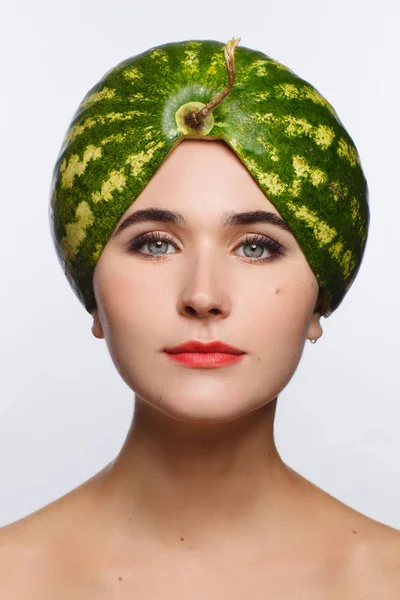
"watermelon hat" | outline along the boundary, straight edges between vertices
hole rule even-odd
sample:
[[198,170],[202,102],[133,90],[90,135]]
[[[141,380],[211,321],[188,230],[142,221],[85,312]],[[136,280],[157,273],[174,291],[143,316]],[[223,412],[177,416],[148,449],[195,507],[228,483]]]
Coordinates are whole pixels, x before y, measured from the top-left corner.
[[90,314],[96,307],[93,285],[93,272],[102,251],[122,216],[140,194],[171,151],[185,138],[222,139],[233,150],[290,228],[319,284],[324,300],[322,313],[326,318],[336,309],[354,281],[363,257],[369,225],[368,189],[356,147],[333,108],[317,90],[286,67],[259,51],[238,45],[240,38],[233,38],[226,44],[210,40],[174,42],[154,47],[122,62],[107,72],[82,100],[67,132],[53,172],[49,210],[51,233],[60,263],[76,295]]

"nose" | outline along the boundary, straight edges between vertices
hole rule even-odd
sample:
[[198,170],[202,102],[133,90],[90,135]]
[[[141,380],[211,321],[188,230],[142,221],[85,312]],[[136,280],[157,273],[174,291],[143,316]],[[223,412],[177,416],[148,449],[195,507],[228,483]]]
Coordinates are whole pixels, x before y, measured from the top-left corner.
[[194,316],[202,317],[203,318],[209,315],[214,314],[218,315],[223,313],[223,311],[219,305],[218,301],[214,301],[206,295],[200,295],[198,294],[192,298],[192,300],[184,303],[185,307],[185,313]]
[[212,249],[209,248],[201,257],[198,256],[194,258],[185,265],[179,299],[179,311],[183,316],[187,316],[203,318],[213,315],[218,315],[225,318],[230,312],[231,304],[229,296],[229,285],[228,278],[229,274],[226,263],[222,257],[218,258]]

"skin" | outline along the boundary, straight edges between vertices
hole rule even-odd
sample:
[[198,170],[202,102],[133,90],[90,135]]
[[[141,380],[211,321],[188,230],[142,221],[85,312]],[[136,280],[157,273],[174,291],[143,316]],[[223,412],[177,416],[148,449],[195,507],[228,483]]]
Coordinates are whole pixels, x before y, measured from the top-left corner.
[[[271,597],[278,600],[398,598],[400,593],[400,532],[361,515],[312,484],[285,464],[275,446],[273,430],[278,395],[286,386],[298,367],[306,341],[322,336],[319,312],[314,312],[318,294],[318,283],[293,235],[271,224],[244,225],[224,230],[219,222],[226,211],[268,210],[280,216],[234,153],[221,141],[185,140],[172,152],[120,221],[139,209],[154,207],[182,211],[188,222],[187,226],[152,222],[132,225],[110,238],[95,268],[94,286],[98,307],[93,313],[92,334],[106,343],[117,371],[135,394],[134,416],[120,454],[100,472],[77,489],[26,518],[3,529],[0,536],[0,587],[11,599],[34,598],[106,598],[148,600],[155,598],[235,599]],[[173,362],[162,350],[190,339],[223,341],[247,353],[240,363],[216,369],[192,369]],[[270,261],[258,263],[244,237],[258,232],[282,244],[286,253]],[[161,258],[150,258],[161,251],[154,242],[141,246],[150,259],[128,251],[128,245],[136,235],[154,230],[172,237],[173,243],[163,244]],[[23,565],[26,577],[18,579],[16,565]],[[272,256],[267,249],[259,247],[255,256]]]

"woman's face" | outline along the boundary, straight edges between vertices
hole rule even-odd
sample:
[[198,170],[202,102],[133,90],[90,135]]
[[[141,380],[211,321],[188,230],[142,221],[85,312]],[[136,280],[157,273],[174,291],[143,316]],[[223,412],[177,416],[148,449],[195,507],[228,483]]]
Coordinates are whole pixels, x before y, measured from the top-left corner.
[[[314,313],[318,292],[318,283],[293,235],[276,224],[263,222],[223,226],[223,222],[231,212],[267,211],[279,218],[279,213],[267,199],[245,167],[230,148],[221,141],[183,140],[171,153],[140,195],[123,216],[100,256],[94,274],[94,289],[97,303],[92,330],[96,337],[105,339],[115,366],[126,383],[144,402],[178,420],[229,421],[251,412],[274,399],[287,384],[296,370],[307,338],[316,340],[322,333],[318,313]],[[244,351],[245,355],[235,364],[218,368],[192,368],[174,361],[163,351],[188,340],[206,342],[218,340]],[[137,222],[117,230],[129,215],[151,208],[180,212],[187,223],[155,221]],[[155,232],[167,241],[143,241],[135,251],[129,247],[138,235]]]

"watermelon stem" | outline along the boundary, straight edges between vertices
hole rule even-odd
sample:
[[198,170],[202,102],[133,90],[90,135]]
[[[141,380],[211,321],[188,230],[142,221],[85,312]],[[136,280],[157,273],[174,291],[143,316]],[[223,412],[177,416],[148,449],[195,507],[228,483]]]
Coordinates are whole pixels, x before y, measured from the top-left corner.
[[231,38],[224,47],[224,51],[225,61],[228,72],[228,85],[212,100],[199,111],[192,111],[186,114],[184,118],[184,121],[187,126],[195,130],[200,130],[206,117],[211,113],[214,108],[222,102],[232,88],[236,74],[236,70],[234,58],[234,51],[241,38]]

